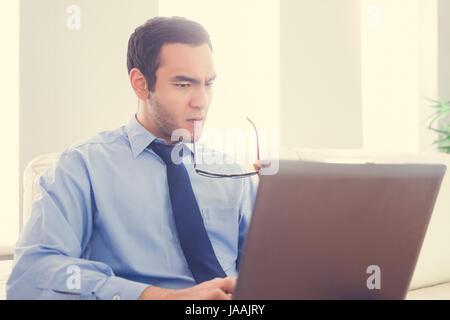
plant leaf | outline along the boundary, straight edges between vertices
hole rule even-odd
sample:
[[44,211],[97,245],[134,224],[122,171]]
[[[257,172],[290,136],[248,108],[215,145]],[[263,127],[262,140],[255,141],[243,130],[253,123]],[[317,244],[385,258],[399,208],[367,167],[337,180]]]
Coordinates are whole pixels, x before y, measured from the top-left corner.
[[447,147],[438,147],[438,150],[445,151],[445,153],[450,153],[450,146],[445,146]]
[[450,135],[450,132],[449,131],[432,128],[429,128],[429,129],[438,133],[446,135]]
[[449,141],[450,143],[450,136],[446,136],[448,137],[445,137],[441,139],[436,140],[432,143],[434,144],[441,143],[447,141]]
[[424,97],[426,100],[439,104],[441,103],[441,100],[436,100],[426,97]]

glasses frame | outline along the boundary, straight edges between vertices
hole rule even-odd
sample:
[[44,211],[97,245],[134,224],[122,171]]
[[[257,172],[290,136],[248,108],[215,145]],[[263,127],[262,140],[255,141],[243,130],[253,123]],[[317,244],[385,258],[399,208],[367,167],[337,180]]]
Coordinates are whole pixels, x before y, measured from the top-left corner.
[[[193,142],[194,164],[194,168],[197,174],[207,177],[212,178],[236,178],[234,179],[250,177],[259,173],[259,170],[254,171],[245,173],[235,174],[224,174],[211,172],[204,170],[198,169],[197,166],[197,160],[196,156],[197,154],[196,150],[195,135],[195,129],[194,132]],[[258,161],[260,160],[259,147],[259,141],[258,132],[256,127],[254,123],[247,116],[247,119],[251,124],[255,131],[257,143],[257,157]]]

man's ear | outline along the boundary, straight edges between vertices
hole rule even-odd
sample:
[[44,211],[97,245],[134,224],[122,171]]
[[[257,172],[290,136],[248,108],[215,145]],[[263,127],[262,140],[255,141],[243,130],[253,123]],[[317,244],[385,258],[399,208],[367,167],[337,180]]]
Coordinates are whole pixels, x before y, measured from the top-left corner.
[[130,72],[129,76],[130,82],[131,85],[136,95],[140,100],[144,100],[148,99],[149,94],[147,81],[145,77],[139,69],[135,68],[133,68]]

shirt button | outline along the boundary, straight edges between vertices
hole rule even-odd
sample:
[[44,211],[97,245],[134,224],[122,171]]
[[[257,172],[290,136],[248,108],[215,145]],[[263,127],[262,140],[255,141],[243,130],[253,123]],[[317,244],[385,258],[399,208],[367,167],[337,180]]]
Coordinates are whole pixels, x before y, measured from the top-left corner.
[[122,298],[118,295],[115,295],[113,298],[113,300],[119,300]]

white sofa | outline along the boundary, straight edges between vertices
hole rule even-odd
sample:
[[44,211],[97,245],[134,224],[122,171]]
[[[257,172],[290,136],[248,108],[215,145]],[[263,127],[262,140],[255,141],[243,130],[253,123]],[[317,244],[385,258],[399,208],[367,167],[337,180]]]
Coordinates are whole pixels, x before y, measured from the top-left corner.
[[442,182],[441,187],[427,231],[406,299],[450,299],[450,171],[450,154],[437,152],[416,154],[392,152],[370,152],[357,149],[319,149],[297,148],[280,153],[281,158],[293,158],[308,161],[313,161],[337,163],[359,163],[363,162],[386,163],[434,163],[447,165],[447,170]]
[[33,202],[40,194],[39,183],[39,179],[42,174],[56,161],[60,153],[48,153],[39,156],[29,162],[24,171],[23,180],[23,206],[22,217],[23,225],[25,225],[31,213],[31,206]]
[[[442,183],[425,239],[422,248],[411,284],[407,299],[450,299],[450,172],[450,155],[442,153],[415,154],[384,152],[365,152],[360,150],[324,149],[281,149],[279,158],[292,159],[298,159],[310,161],[335,162],[357,162],[366,161],[378,163],[438,163],[447,165],[448,169]],[[58,152],[40,156],[29,163],[25,170],[23,179],[24,187],[23,210],[24,225],[30,214],[32,201],[40,194],[39,185],[39,178],[46,169],[51,166],[58,157]]]

